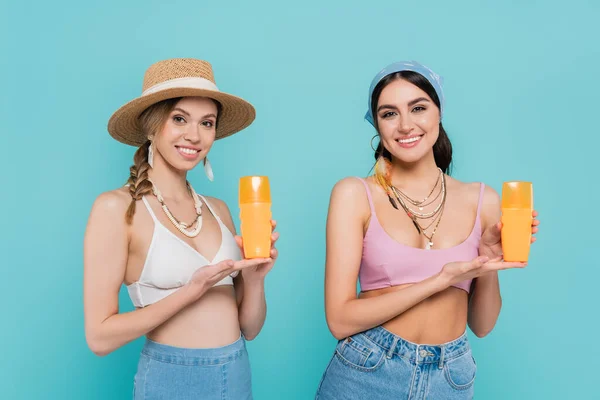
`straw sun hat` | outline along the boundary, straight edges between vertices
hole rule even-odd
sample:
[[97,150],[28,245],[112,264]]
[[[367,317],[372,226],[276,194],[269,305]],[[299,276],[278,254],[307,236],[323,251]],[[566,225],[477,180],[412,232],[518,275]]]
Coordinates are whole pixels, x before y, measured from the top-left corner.
[[108,130],[111,136],[122,143],[134,146],[139,146],[145,143],[147,138],[138,121],[138,117],[150,106],[161,101],[172,98],[192,96],[202,96],[216,100],[221,106],[218,124],[216,128],[216,139],[220,139],[231,135],[249,126],[255,118],[255,109],[251,104],[236,96],[219,91],[215,83],[211,63],[201,60],[185,58],[160,61],[150,66],[145,74],[141,96],[125,104],[112,115],[108,123]]

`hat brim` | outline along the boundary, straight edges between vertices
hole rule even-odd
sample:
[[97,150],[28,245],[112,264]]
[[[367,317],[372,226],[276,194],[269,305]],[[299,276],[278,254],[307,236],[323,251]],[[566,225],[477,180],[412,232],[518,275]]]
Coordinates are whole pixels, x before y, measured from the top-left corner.
[[147,141],[147,134],[143,132],[139,123],[139,116],[150,106],[164,100],[181,97],[205,97],[213,99],[220,103],[221,107],[215,140],[224,138],[240,131],[247,127],[254,121],[256,114],[254,107],[246,101],[236,96],[221,92],[208,89],[186,88],[170,88],[155,93],[137,98],[125,104],[112,115],[108,123],[108,130],[111,136],[120,142],[134,146],[140,146]]

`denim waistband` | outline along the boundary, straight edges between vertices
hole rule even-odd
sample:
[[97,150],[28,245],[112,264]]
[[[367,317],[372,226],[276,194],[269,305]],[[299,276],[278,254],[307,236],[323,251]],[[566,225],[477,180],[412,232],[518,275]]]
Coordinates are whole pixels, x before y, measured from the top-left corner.
[[233,361],[246,352],[245,340],[242,334],[240,338],[231,344],[222,347],[212,348],[185,348],[172,346],[155,342],[151,340],[147,339],[142,350],[142,354],[161,362],[183,365],[197,366],[202,365],[217,365],[227,363]]
[[437,363],[442,364],[444,361],[459,357],[470,350],[470,346],[467,337],[466,330],[461,336],[456,339],[446,343],[434,345],[426,344],[416,344],[400,337],[379,326],[362,333],[367,339],[384,349],[388,354],[388,356],[395,354],[414,363]]

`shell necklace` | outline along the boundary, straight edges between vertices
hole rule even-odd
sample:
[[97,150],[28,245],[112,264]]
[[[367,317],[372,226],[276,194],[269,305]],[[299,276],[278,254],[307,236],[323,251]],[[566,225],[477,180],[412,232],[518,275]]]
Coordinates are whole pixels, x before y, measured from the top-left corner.
[[[175,218],[164,201],[162,194],[153,182],[151,182],[153,194],[154,194],[161,205],[161,207],[164,212],[173,225],[184,235],[191,238],[196,237],[200,232],[202,225],[202,203],[194,190],[190,184],[186,182],[189,191],[193,198],[197,216],[194,222],[189,224],[180,221]],[[196,227],[193,229],[190,228],[196,223]]]

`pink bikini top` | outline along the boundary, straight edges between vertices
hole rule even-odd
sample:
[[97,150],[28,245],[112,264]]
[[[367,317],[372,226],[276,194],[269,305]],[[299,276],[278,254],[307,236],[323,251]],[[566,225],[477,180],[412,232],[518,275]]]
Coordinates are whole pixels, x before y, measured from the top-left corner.
[[[363,242],[363,249],[359,275],[360,286],[362,291],[378,289],[409,283],[419,282],[439,272],[445,264],[458,261],[470,261],[477,257],[481,235],[480,212],[485,184],[481,184],[475,224],[468,238],[461,243],[451,248],[426,250],[405,245],[398,242],[389,236],[378,221],[369,188],[365,180],[359,178],[365,186],[371,212],[371,218]],[[470,293],[471,279],[453,285]]]

